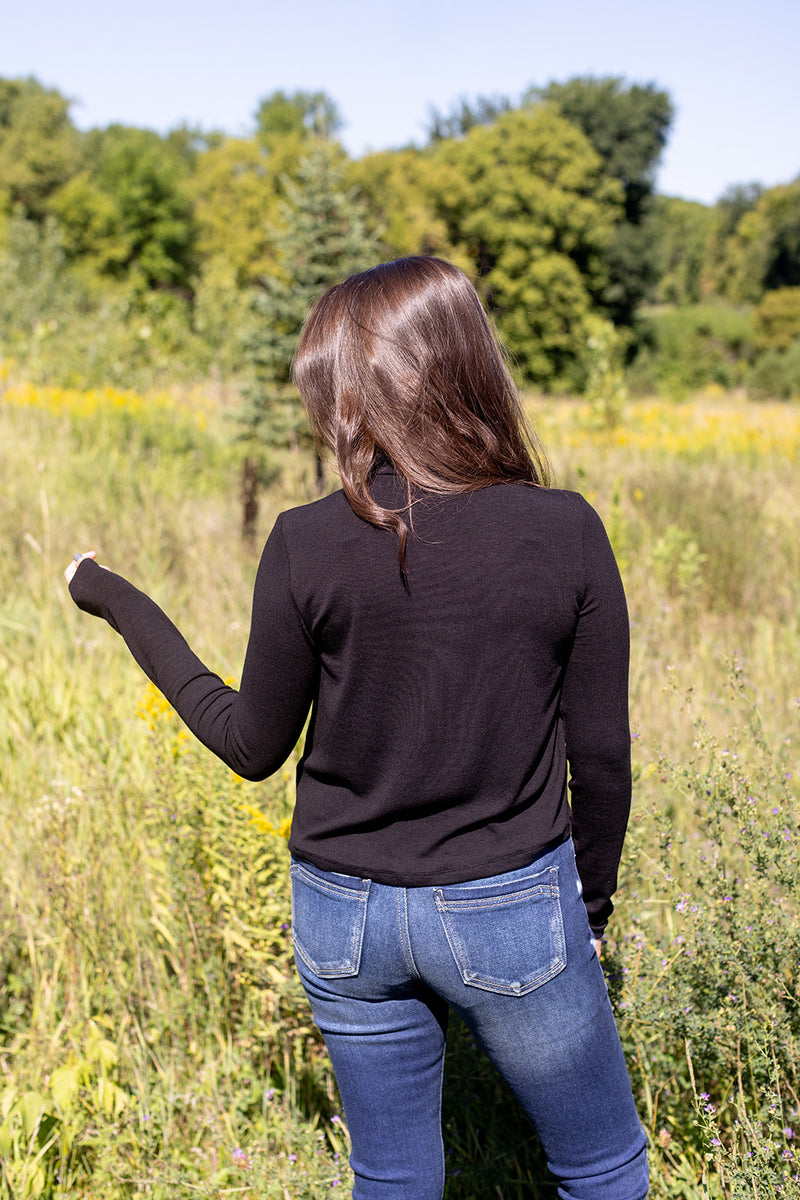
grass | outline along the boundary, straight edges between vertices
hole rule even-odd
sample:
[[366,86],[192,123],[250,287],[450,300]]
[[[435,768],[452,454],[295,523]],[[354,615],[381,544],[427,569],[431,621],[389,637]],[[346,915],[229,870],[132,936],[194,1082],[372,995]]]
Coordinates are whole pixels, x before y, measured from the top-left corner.
[[[241,669],[256,562],[240,543],[239,462],[215,395],[69,391],[7,385],[0,402],[0,513],[5,534],[0,580],[0,1197],[108,1198],[196,1196],[309,1197],[348,1191],[347,1144],[332,1076],[291,967],[285,833],[292,797],[292,765],[262,785],[244,784],[188,739],[110,630],[73,609],[60,576],[74,549],[90,549],[148,591],[176,619],[195,649],[226,677]],[[635,807],[605,962],[640,1109],[650,1136],[654,1197],[800,1196],[793,1154],[800,1133],[797,800],[798,664],[800,657],[800,499],[797,482],[800,409],[746,405],[717,396],[681,406],[634,403],[615,428],[598,424],[590,407],[531,398],[531,411],[551,453],[560,485],[581,489],[602,513],[622,566],[632,617]],[[448,1200],[552,1195],[534,1136],[463,1030],[453,1025],[447,1078]],[[262,536],[280,509],[308,498],[312,465],[290,455],[261,507]]]

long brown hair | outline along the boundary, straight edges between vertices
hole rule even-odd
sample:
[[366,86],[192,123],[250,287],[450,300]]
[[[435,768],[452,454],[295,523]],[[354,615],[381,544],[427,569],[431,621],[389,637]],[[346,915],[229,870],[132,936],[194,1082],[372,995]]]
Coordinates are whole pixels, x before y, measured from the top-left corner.
[[[334,452],[346,497],[356,514],[374,525],[394,530],[400,538],[400,562],[403,566],[412,496],[417,489],[442,494],[465,493],[503,482],[520,481],[545,486],[549,476],[544,452],[525,421],[516,391],[495,336],[475,290],[463,272],[444,260],[418,255],[382,264],[349,278],[328,290],[309,311],[294,359],[293,374],[318,444]],[[409,504],[400,510],[383,509],[373,498],[371,485],[376,466],[386,458],[407,484]]]

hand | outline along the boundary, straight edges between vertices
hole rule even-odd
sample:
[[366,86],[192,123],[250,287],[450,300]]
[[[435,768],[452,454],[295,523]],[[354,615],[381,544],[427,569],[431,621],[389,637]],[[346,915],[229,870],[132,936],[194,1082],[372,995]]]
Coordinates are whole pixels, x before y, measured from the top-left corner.
[[598,938],[599,939],[594,939],[594,943],[595,949],[598,959],[601,959],[601,954],[602,940]]
[[73,559],[64,571],[64,578],[68,586],[70,584],[80,562],[85,558],[96,559],[96,551],[89,551],[89,552],[74,555]]

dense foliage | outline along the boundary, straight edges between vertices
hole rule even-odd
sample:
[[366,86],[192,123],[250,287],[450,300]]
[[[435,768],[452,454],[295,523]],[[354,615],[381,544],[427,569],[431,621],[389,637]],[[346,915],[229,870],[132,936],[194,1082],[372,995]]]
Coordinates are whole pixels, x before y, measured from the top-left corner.
[[[765,190],[756,185],[733,185],[713,207],[654,195],[656,171],[674,113],[669,95],[651,84],[629,84],[618,78],[578,78],[531,88],[517,101],[505,96],[462,99],[450,114],[432,113],[428,143],[349,159],[335,138],[342,122],[333,100],[322,92],[274,92],[259,103],[250,136],[233,138],[214,131],[176,129],[166,136],[120,124],[82,134],[72,125],[68,99],[32,79],[0,79],[0,355],[23,363],[27,375],[44,381],[143,384],[217,376],[253,384],[254,344],[281,338],[280,329],[294,324],[300,297],[287,281],[287,245],[302,242],[306,162],[325,154],[342,168],[341,192],[359,207],[367,259],[431,252],[455,261],[473,276],[513,354],[521,379],[552,391],[580,391],[590,383],[595,320],[611,321],[629,364],[638,357],[632,385],[680,394],[714,383],[748,387],[755,398],[797,396],[797,325],[782,319],[781,345],[764,330],[778,319],[767,298],[800,287],[800,180]],[[704,344],[703,321],[685,320],[696,331],[685,344],[694,365],[685,375],[673,356],[669,313],[697,304],[720,311],[710,324],[737,322],[744,327],[758,306],[757,329],[719,361]],[[331,268],[342,275],[364,257],[350,255]],[[256,296],[273,298],[261,314]],[[282,287],[288,311],[280,311]]]

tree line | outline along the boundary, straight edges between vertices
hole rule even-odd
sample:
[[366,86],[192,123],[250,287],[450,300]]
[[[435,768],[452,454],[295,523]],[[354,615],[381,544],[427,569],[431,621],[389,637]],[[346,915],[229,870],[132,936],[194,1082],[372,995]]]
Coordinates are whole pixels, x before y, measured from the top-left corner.
[[[589,381],[598,340],[637,366],[643,386],[668,382],[671,333],[660,312],[712,308],[678,337],[679,353],[724,384],[740,382],[759,356],[800,356],[800,179],[766,190],[754,184],[732,186],[713,207],[655,194],[656,171],[674,116],[668,92],[617,78],[579,78],[530,89],[516,101],[500,96],[463,100],[449,113],[431,112],[426,143],[350,158],[336,137],[342,125],[334,101],[323,92],[273,92],[260,102],[247,138],[181,127],[166,135],[120,123],[80,133],[63,94],[31,79],[0,79],[0,351],[38,374],[63,381],[136,381],[149,375],[219,375],[248,381],[250,399],[287,387],[286,362],[308,301],[334,279],[384,258],[427,252],[454,260],[472,276],[502,333],[522,382],[547,390],[583,390]],[[291,437],[296,422],[289,403],[269,420]]]

